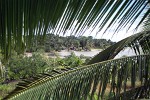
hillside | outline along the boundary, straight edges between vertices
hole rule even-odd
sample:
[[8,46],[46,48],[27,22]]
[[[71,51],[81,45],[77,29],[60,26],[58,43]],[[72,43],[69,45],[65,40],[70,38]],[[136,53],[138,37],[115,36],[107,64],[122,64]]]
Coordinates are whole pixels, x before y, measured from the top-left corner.
[[85,51],[89,51],[92,49],[90,48],[95,48],[104,49],[108,47],[109,46],[114,44],[115,43],[110,40],[102,39],[95,39],[91,36],[86,37],[84,36],[77,37],[73,36],[69,36],[65,37],[57,35],[51,34],[47,34],[45,41],[42,41],[42,36],[34,36],[34,39],[31,41],[33,41],[31,45],[32,45],[31,47],[26,49],[27,52],[33,52],[39,50],[37,49],[42,49],[46,52],[49,52],[55,50],[55,51],[66,50],[74,50],[79,51],[83,50]]

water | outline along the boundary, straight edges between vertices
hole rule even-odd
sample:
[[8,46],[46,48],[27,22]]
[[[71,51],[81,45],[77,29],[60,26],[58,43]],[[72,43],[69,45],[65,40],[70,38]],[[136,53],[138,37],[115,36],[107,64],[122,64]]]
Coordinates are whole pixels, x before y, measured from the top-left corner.
[[58,56],[62,57],[63,58],[67,56],[71,55],[72,52],[77,56],[79,56],[83,55],[87,57],[92,57],[99,53],[101,50],[99,49],[94,49],[90,51],[73,51],[62,50],[61,52],[57,52]]
[[[57,52],[57,53],[60,58],[63,58],[67,56],[71,55],[72,52],[75,52],[73,53],[77,56],[85,55],[83,56],[89,57],[93,57],[98,54],[98,53],[102,51],[101,49],[92,49],[91,51],[71,51],[63,50],[59,52]],[[131,56],[136,55],[132,49],[128,48],[127,48],[123,50],[117,55],[116,56],[115,58],[119,58],[123,56]],[[45,53],[49,56],[48,57],[56,58],[56,56],[54,55],[48,55],[51,53]],[[32,53],[27,53],[25,54],[29,57],[32,56]]]
[[117,54],[115,58],[119,58],[123,56],[132,56],[136,55],[134,51],[135,50],[133,50],[130,48],[126,48],[123,50],[119,53],[118,52],[118,56]]
[[[93,49],[90,51],[72,51],[62,50],[61,52],[57,52],[58,56],[61,56],[59,57],[63,58],[67,56],[71,55],[71,52],[75,52],[73,53],[77,56],[85,55],[84,56],[88,57],[92,57],[96,55],[103,50],[99,49]],[[118,54],[115,58],[119,58],[123,56],[131,56],[136,55],[132,49],[128,48],[125,49]]]

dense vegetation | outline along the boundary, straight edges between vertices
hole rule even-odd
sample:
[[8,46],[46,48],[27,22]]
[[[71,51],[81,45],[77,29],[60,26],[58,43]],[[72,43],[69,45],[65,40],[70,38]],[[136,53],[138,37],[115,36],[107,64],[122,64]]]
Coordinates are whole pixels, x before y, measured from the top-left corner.
[[[94,99],[99,100],[108,99],[113,100],[144,99],[150,99],[150,74],[149,70],[150,62],[150,22],[150,0],[0,0],[0,48],[2,56],[2,66],[0,66],[0,80],[8,80],[1,83],[0,86],[0,93],[8,93],[11,89],[15,89],[5,97],[2,99],[15,100],[92,100]],[[14,50],[18,54],[23,54],[27,47],[27,51],[36,51],[41,48],[46,51],[50,51],[53,49],[58,51],[63,48],[66,49],[87,50],[92,47],[88,41],[83,41],[83,39],[79,42],[63,44],[62,47],[60,40],[55,38],[56,39],[55,43],[60,44],[56,47],[53,43],[51,47],[47,41],[43,42],[48,33],[56,34],[60,34],[80,36],[87,33],[94,34],[105,34],[110,32],[116,34],[122,34],[122,30],[128,32],[133,29],[136,34],[124,39],[105,49],[86,63],[83,67],[79,65],[83,62],[73,55],[65,60],[57,59],[45,61],[42,54],[33,54],[33,56],[28,58],[23,55],[14,57],[12,55]],[[117,54],[127,46],[131,47],[139,55],[116,59],[113,59]],[[24,79],[17,84],[16,88],[11,84],[4,84],[16,79],[17,80]],[[105,48],[105,45],[101,44],[102,48]],[[8,66],[14,67],[12,69]],[[53,66],[57,68],[54,68],[49,66]],[[138,28],[141,32],[137,31]],[[41,73],[37,75],[33,74]],[[73,56],[73,61],[71,60]]]
[[[86,65],[90,58],[86,57],[82,55],[79,57],[77,57],[72,51],[71,55],[64,58],[59,58],[56,53],[56,58],[47,57],[45,54],[45,52],[56,51],[65,50],[63,49],[72,50],[76,50],[78,51],[83,50],[88,51],[94,48],[104,49],[114,44],[112,41],[104,39],[93,39],[93,37],[91,36],[87,37],[83,36],[78,37],[72,36],[63,37],[58,35],[51,34],[47,34],[45,41],[43,41],[41,40],[41,36],[35,36],[33,40],[32,39],[31,47],[26,49],[26,52],[32,52],[32,56],[30,57],[25,56],[27,55],[20,54],[18,55],[16,51],[13,50],[11,54],[11,56],[8,60],[8,63],[5,64],[6,69],[7,68],[5,73],[4,76],[5,77],[4,80],[1,80],[2,84],[0,86],[0,98],[2,98],[7,95],[6,94],[10,92],[16,87],[15,85],[20,81],[23,79],[31,79],[34,77],[35,77],[40,74],[46,73],[50,73],[56,70],[60,70],[63,68],[76,68],[81,66],[82,65]],[[1,62],[3,60],[3,56],[1,55],[0,54],[0,58]]]
[[41,51],[34,52],[31,57],[28,57],[24,55],[17,55],[17,53],[15,52],[13,52],[11,58],[9,58],[9,63],[5,66],[7,66],[7,72],[5,74],[5,80],[3,80],[1,85],[0,86],[0,98],[4,97],[8,93],[13,90],[16,86],[15,85],[22,79],[31,79],[36,76],[40,74],[46,73],[50,73],[55,70],[59,70],[63,68],[73,68],[78,66],[78,67],[84,64],[84,59],[83,61],[82,56],[80,57],[75,56],[74,52],[73,54],[72,52],[71,55],[65,58],[58,58],[60,57],[52,58],[47,58],[43,50],[39,50]]
[[91,48],[97,48],[104,49],[115,43],[110,40],[102,39],[93,39],[93,37],[91,36],[86,37],[84,36],[77,37],[73,36],[62,37],[62,36],[51,34],[47,34],[46,37],[45,41],[42,41],[42,36],[34,36],[34,39],[32,40],[31,47],[26,50],[28,52],[34,52],[38,50],[39,49],[43,49],[46,51],[44,52],[49,52],[54,50],[56,51],[65,50],[63,49],[72,50],[79,50],[77,51],[84,50],[91,50]]
[[33,53],[31,57],[28,57],[24,55],[16,55],[15,52],[9,60],[9,63],[5,66],[7,66],[6,81],[17,80],[24,79],[28,79],[33,77],[40,73],[47,73],[54,69],[67,68],[65,67],[73,68],[79,66],[83,64],[84,60],[83,60],[79,57],[75,56],[74,52],[73,54],[72,52],[71,55],[65,58],[58,58],[60,57],[52,58],[48,57],[48,59],[46,56],[42,50],[41,51],[35,52]]

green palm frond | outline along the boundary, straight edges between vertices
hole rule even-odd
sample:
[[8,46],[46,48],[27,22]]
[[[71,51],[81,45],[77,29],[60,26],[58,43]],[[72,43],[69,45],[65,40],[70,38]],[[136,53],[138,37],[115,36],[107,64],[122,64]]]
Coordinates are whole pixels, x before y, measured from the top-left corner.
[[141,31],[149,31],[150,29],[150,12],[149,14],[145,20],[144,21],[142,25],[141,26],[142,30],[141,28]]
[[[127,91],[127,82],[131,80],[131,88],[137,87],[136,86],[136,82],[141,82],[140,86],[141,85],[144,85],[144,81],[145,83],[149,78],[150,74],[149,70],[150,66],[150,55],[138,55],[140,56],[136,56],[123,58],[112,60],[105,61],[98,63],[81,67],[82,68],[76,68],[75,70],[71,70],[63,73],[58,73],[54,76],[49,75],[45,75],[45,77],[40,78],[37,80],[30,83],[30,81],[25,81],[19,84],[15,91],[14,91],[4,99],[17,100],[26,100],[24,99],[31,100],[48,100],[46,99],[53,100],[70,100],[75,99],[73,100],[87,99],[87,96],[91,95],[90,96],[91,100],[96,92],[99,98],[103,98],[105,94],[106,88],[108,86],[108,82],[111,85],[109,90],[106,90],[110,93],[111,93],[113,92],[115,97],[118,97],[121,92],[123,91]],[[132,97],[127,97],[130,98]]]
[[[101,32],[103,30],[107,31],[113,27],[114,27],[116,32],[126,27],[129,29],[133,23],[137,25],[137,28],[144,20],[148,16],[149,12],[149,0],[122,0],[124,1],[118,0],[20,0],[0,0],[0,46],[4,55],[5,59],[9,57],[11,53],[11,49],[15,49],[18,53],[22,53],[24,49],[26,46],[30,46],[31,41],[34,37],[34,35],[43,35],[43,39],[47,33],[62,34],[67,34],[68,29],[72,32],[68,34],[80,35],[84,34],[86,30],[88,30],[89,29],[92,34],[93,30],[97,29],[97,33]],[[138,19],[139,23],[135,23]]]
[[[31,45],[31,41],[35,35],[43,36],[44,40],[46,33],[61,34],[67,34],[67,30],[72,32],[68,34],[79,35],[83,35],[88,29],[92,33],[96,28],[97,33],[102,32],[104,33],[108,31],[112,28],[116,28],[114,32],[118,32],[120,30],[124,28],[130,29],[133,24],[136,24],[136,29],[144,22],[149,18],[150,9],[149,5],[150,1],[148,0],[84,0],[0,0],[0,46],[5,59],[7,59],[11,54],[11,49],[15,49],[18,53],[22,53],[25,47]],[[120,93],[128,91],[127,88],[127,82],[131,80],[131,89],[135,88],[137,82],[141,82],[140,86],[145,87],[147,82],[149,82],[150,66],[150,37],[149,30],[132,36],[119,42],[100,53],[92,59],[89,63],[90,65],[83,66],[79,68],[71,69],[67,68],[60,71],[53,70],[51,74],[43,74],[33,78],[32,80],[25,80],[21,83],[19,83],[17,88],[9,95],[3,99],[22,100],[37,100],[50,99],[57,100],[88,99],[92,99],[96,93],[99,99],[104,99],[104,95],[108,95],[108,99],[110,97],[112,92],[115,99],[120,97]],[[138,54],[142,48],[143,53],[148,55],[141,55],[111,60],[109,60],[113,58],[126,46],[131,46]],[[105,93],[109,84],[110,85],[109,94]],[[120,98],[125,98],[126,94],[122,97],[122,94]],[[131,98],[135,95],[132,95],[127,98]]]
[[[135,76],[139,76],[140,81],[143,82],[143,78],[149,79],[147,78],[150,76],[143,76],[144,72],[145,73],[149,74],[149,69],[144,69],[150,67],[141,67],[144,66],[149,66],[149,55],[140,56],[131,57],[118,59],[116,60],[108,60],[111,59],[125,47],[129,45],[137,49],[137,45],[143,49],[140,50],[146,51],[145,54],[150,54],[149,51],[150,46],[149,44],[149,40],[150,36],[149,32],[142,32],[137,34],[136,34],[129,37],[111,46],[107,49],[103,51],[96,56],[91,60],[91,65],[87,65],[80,68],[70,69],[72,68],[67,68],[59,70],[53,70],[51,74],[47,74],[36,76],[38,77],[33,78],[33,80],[25,80],[25,81],[21,83],[20,82],[18,87],[11,93],[5,98],[14,97],[16,100],[15,96],[16,94],[16,97],[32,99],[37,99],[38,98],[42,99],[42,97],[37,97],[33,95],[42,96],[46,96],[45,99],[50,97],[54,99],[61,99],[66,98],[68,99],[75,98],[79,96],[79,99],[85,97],[83,96],[84,94],[86,98],[90,93],[93,97],[94,94],[97,89],[96,87],[98,84],[103,86],[99,87],[100,90],[97,93],[99,97],[103,97],[104,93],[104,91],[106,88],[107,83],[111,80],[111,82],[112,80],[110,94],[113,90],[117,90],[113,93],[118,97],[120,92],[121,92],[122,82],[124,82],[124,86],[126,84],[127,80],[127,78],[130,78],[131,84],[134,88],[135,84],[136,78]],[[41,91],[41,87],[42,88],[46,91],[42,93],[40,92],[34,92],[32,91]],[[53,91],[54,94],[47,94],[47,91]],[[79,94],[70,94],[71,92],[75,92],[79,91]],[[117,83],[119,87],[112,87],[112,86]],[[126,69],[130,73],[125,73]],[[62,90],[56,90],[61,88],[62,86]],[[29,93],[30,95],[26,96],[26,92],[27,94]],[[125,80],[124,76],[127,75]],[[122,76],[122,78],[121,79],[118,77]],[[124,87],[124,90],[126,90],[126,87]],[[107,76],[106,79],[103,77]],[[67,98],[66,95],[70,96]],[[93,90],[90,89],[93,87]],[[84,88],[86,89],[88,90],[84,90]],[[23,96],[20,95],[23,94]],[[61,87],[56,87],[59,86]]]
[[122,99],[120,100],[125,99],[129,99],[124,96],[127,96],[132,98],[129,98],[134,100],[140,98],[147,98],[148,100],[150,92],[149,90],[150,88],[149,84],[150,86],[150,80],[148,80],[146,84],[144,86],[140,86],[138,87],[122,93],[117,97],[115,98],[113,97],[108,99],[111,100],[117,100]]
[[126,47],[130,47],[134,49],[134,50],[137,54],[139,53],[140,55],[141,51],[145,54],[150,54],[150,31],[143,31],[145,32],[138,33],[124,39],[109,47],[98,54],[89,61],[88,64],[91,64],[107,60],[112,59],[122,50]]

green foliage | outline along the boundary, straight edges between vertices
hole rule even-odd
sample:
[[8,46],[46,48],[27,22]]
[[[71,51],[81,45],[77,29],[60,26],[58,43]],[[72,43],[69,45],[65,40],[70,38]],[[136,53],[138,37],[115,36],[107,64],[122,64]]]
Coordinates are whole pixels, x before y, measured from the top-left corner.
[[[26,81],[22,83],[19,84],[21,85],[26,84],[22,87],[15,88],[17,89],[9,95],[8,98],[10,98],[13,100],[17,100],[21,98],[23,99],[27,99],[27,98],[31,100],[34,99],[42,99],[47,100],[45,99],[51,98],[54,100],[61,99],[59,98],[66,100],[71,100],[72,98],[76,100],[82,99],[86,99],[89,93],[90,93],[90,98],[96,97],[94,95],[96,92],[96,87],[99,86],[98,91],[98,98],[99,98],[103,99],[107,85],[107,84],[111,79],[111,86],[109,90],[111,94],[113,92],[116,97],[122,92],[124,91],[125,92],[127,88],[126,87],[127,80],[129,77],[131,84],[132,88],[136,87],[133,84],[139,80],[140,80],[142,86],[145,83],[141,80],[148,80],[148,77],[144,77],[150,75],[146,69],[150,67],[148,67],[150,62],[149,61],[150,55],[141,55],[137,56],[129,57],[117,59],[101,62],[77,68],[73,70],[70,70],[65,72],[53,71],[56,73],[52,75],[50,74],[44,74],[45,77],[40,77],[36,80],[31,82],[30,81]],[[146,75],[141,77],[142,74],[141,71],[143,71],[144,69],[145,74]],[[41,94],[44,96],[38,95],[36,94]],[[142,70],[139,69],[141,68]],[[17,92],[18,94],[15,93]],[[130,98],[132,97],[127,97]]]
[[[71,31],[71,34],[80,35],[84,34],[88,29],[92,34],[93,30],[97,31],[96,33],[106,32],[113,27],[114,29],[114,33],[125,28],[128,31],[133,24],[137,27],[147,18],[150,12],[149,4],[149,0],[96,0],[86,0],[81,2],[81,0],[16,0],[0,0],[0,45],[4,59],[9,58],[13,49],[19,54],[24,52],[25,47],[30,47],[35,34],[43,37],[36,37],[40,38],[38,48],[43,48],[43,43],[41,42],[45,37],[47,32],[53,32],[57,34],[65,34],[69,31]],[[111,76],[113,78],[112,85],[111,89],[116,90],[116,96],[120,96],[119,95],[121,88],[122,83],[124,83],[124,91],[126,91],[126,83],[127,77],[131,77],[132,88],[133,86],[134,88],[136,76],[139,76],[142,84],[143,77],[146,83],[149,77],[149,73],[147,69],[149,69],[149,55],[142,55],[127,58],[123,58],[116,60],[112,60],[106,61],[104,60],[112,59],[122,48],[119,44],[116,45],[109,50],[107,49],[106,51],[95,57],[94,61],[90,62],[91,65],[85,66],[72,70],[64,69],[68,71],[63,73],[56,71],[52,71],[58,74],[55,76],[45,74],[41,77],[36,77],[34,81],[25,81],[24,83],[20,83],[20,87],[16,88],[16,92],[12,93],[13,99],[36,99],[73,99],[86,99],[86,98],[90,91],[91,93],[90,97],[94,96],[95,86],[100,83],[103,88],[99,89],[98,99],[103,97],[107,83]],[[150,49],[149,42],[150,44],[149,37],[142,35],[140,46],[142,47],[144,53],[149,54]],[[135,50],[135,51],[139,52],[139,41],[135,41],[133,42],[129,40],[125,41],[123,40],[121,44],[124,42],[131,42],[130,44]],[[85,39],[82,39],[81,44],[82,49],[87,50],[92,44]],[[60,45],[56,45],[54,48],[59,51],[61,47]],[[51,49],[48,45],[45,50],[49,51]],[[68,49],[72,44],[67,43]],[[114,88],[115,80],[117,83],[115,89]],[[91,91],[91,87],[94,82],[93,90]],[[106,47],[104,44],[103,46],[105,49]],[[33,63],[30,67],[34,66]],[[146,29],[149,29],[149,25]],[[115,75],[118,79],[116,80]],[[9,94],[8,98],[11,97]],[[34,49],[36,50],[37,48],[32,48]],[[97,63],[95,64],[91,64],[92,63]],[[139,15],[143,15],[142,17]],[[18,90],[23,89],[20,91]],[[37,45],[37,43],[34,44]]]
[[54,58],[46,58],[45,53],[44,55],[44,51],[40,50],[40,51],[32,53],[32,56],[30,57],[25,56],[21,55],[18,55],[14,53],[10,59],[8,60],[9,62],[7,65],[7,79],[12,80],[16,79],[14,80],[22,79],[31,78],[35,76],[40,73],[48,72],[54,69],[64,68],[67,67],[71,67],[71,68],[79,66],[83,64],[83,60],[82,60],[73,53],[71,53],[71,55],[65,58],[58,58],[60,57]]
[[[98,60],[93,60],[96,62],[91,62],[92,64],[80,67],[77,67],[78,64],[80,64],[77,57],[72,53],[69,57],[63,59],[57,58],[54,59],[54,69],[59,69],[57,70],[52,70],[47,73],[40,76],[35,76],[35,79],[33,76],[33,80],[27,80],[22,83],[17,84],[19,85],[14,92],[7,97],[9,98],[12,94],[12,99],[22,98],[35,99],[46,99],[50,98],[57,99],[61,98],[62,99],[85,99],[89,96],[90,100],[92,98],[100,98],[104,99],[104,95],[107,98],[112,97],[112,92],[114,97],[118,98],[120,93],[126,91],[127,89],[127,80],[129,79],[131,83],[131,88],[135,88],[136,86],[135,82],[139,81],[141,82],[140,86],[142,86],[146,84],[144,83],[149,81],[149,71],[148,73],[150,61],[149,58],[150,58],[149,51],[146,50],[149,49],[149,39],[146,37],[149,37],[149,32],[144,32],[137,34],[136,34],[125,39],[119,42],[114,45],[103,51],[93,58]],[[128,45],[131,46],[138,52],[140,46],[141,46],[141,50],[145,51],[144,53],[148,55],[140,55],[131,57],[127,57],[113,60],[106,60],[112,58],[121,50]],[[111,84],[109,91],[110,94],[105,95],[105,91],[107,87],[108,84]],[[71,67],[77,66],[73,69],[67,68],[68,66],[73,66]],[[39,94],[44,95],[39,97],[39,95],[35,94],[35,92]],[[98,87],[99,85],[98,92],[97,91],[97,85]],[[127,98],[130,98],[134,95],[131,95],[131,96]],[[147,44],[147,47],[143,46]],[[140,96],[142,93],[144,92],[140,92]],[[98,93],[96,97],[95,93]],[[124,95],[123,97],[120,98],[124,98]],[[17,92],[18,94],[15,93]],[[15,94],[16,96],[13,95]]]
[[71,55],[67,56],[69,57],[61,58],[58,57],[54,58],[49,58],[48,57],[47,62],[49,66],[49,67],[46,68],[45,71],[47,73],[51,72],[54,68],[55,69],[59,70],[63,68],[71,68],[78,67],[84,64],[84,60],[78,57],[72,52]]
[[29,78],[34,76],[38,74],[39,73],[43,73],[45,68],[49,67],[48,66],[47,61],[46,63],[46,58],[43,57],[42,54],[38,53],[33,53],[31,57],[27,57],[22,55],[16,55],[12,56],[9,60],[9,62],[7,66],[9,67],[7,67],[8,69],[8,79],[16,79],[25,78]]
[[[91,33],[96,30],[96,34],[101,32],[105,33],[110,31],[113,26],[114,30],[114,33],[126,28],[128,31],[133,24],[138,27],[147,17],[149,13],[149,0],[143,0],[139,1],[135,0],[118,0],[120,1],[112,0],[83,0],[81,3],[81,0],[25,0],[16,0],[18,1],[10,0],[0,0],[0,35],[0,46],[3,52],[4,58],[7,59],[11,54],[11,50],[14,49],[19,53],[23,53],[25,48],[26,47],[30,46],[35,34],[43,37],[40,37],[41,42],[45,37],[48,32],[52,32],[54,34],[62,34],[64,35],[68,33],[79,36],[87,32],[87,29]],[[135,22],[138,18],[138,22],[136,24]],[[143,15],[142,17],[139,15]]]
[[[131,88],[135,88],[136,86],[135,84],[137,80],[141,82],[140,86],[144,85],[148,80],[149,74],[148,69],[149,71],[149,51],[146,50],[150,48],[148,42],[150,40],[146,37],[149,37],[149,32],[145,32],[143,33],[136,34],[119,42],[114,45],[103,51],[93,58],[94,59],[98,59],[94,61],[96,62],[91,62],[92,64],[80,67],[77,67],[78,61],[74,64],[74,59],[79,59],[72,53],[67,59],[66,57],[67,61],[64,59],[57,58],[52,61],[56,62],[53,64],[55,68],[60,70],[52,70],[47,73],[40,76],[35,76],[35,79],[31,80],[27,80],[22,83],[18,85],[23,87],[17,87],[12,94],[8,96],[8,99],[12,95],[14,99],[18,98],[39,99],[46,99],[50,98],[57,99],[61,98],[62,99],[72,99],[70,98],[79,99],[86,99],[88,95],[91,98],[102,98],[107,97],[107,98],[111,97],[113,91],[115,97],[119,97],[120,92],[124,92],[128,89],[126,88],[127,80],[129,79],[131,83]],[[127,45],[132,45],[133,48],[137,50],[138,51],[141,44],[141,50],[145,51],[146,49],[145,54],[147,53],[147,55],[140,55],[131,57],[127,57],[113,60],[106,60],[108,59],[115,56],[119,51],[123,49]],[[109,93],[106,97],[105,92],[106,88],[107,88],[107,84],[111,84],[111,85],[109,89]],[[75,64],[76,66],[74,69],[66,68],[65,69],[65,65],[74,67]],[[95,96],[97,86],[101,86],[98,89],[98,96]],[[44,96],[35,95],[35,92],[42,95]],[[18,96],[14,97],[13,93]],[[147,48],[143,45],[148,45]],[[131,96],[127,98],[130,98],[134,95],[131,95]],[[19,91],[23,91],[24,92],[19,92]],[[134,43],[135,46],[133,46]],[[103,62],[98,62],[101,61]],[[142,81],[145,80],[147,81]],[[52,88],[47,88],[50,87]],[[18,94],[15,93],[17,92]]]
[[[88,37],[82,36],[79,37],[71,36],[64,37],[52,34],[47,34],[46,37],[45,41],[43,43],[39,42],[42,41],[36,38],[37,37],[36,35],[34,39],[33,39],[31,44],[32,46],[25,51],[30,52],[34,52],[40,49],[42,49],[46,52],[54,51],[52,50],[58,51],[66,49],[71,50],[75,50],[79,51],[83,50],[90,51],[92,47],[93,48],[105,48],[109,46],[114,44],[115,43],[109,40],[103,39],[93,39],[93,37],[91,36]],[[38,36],[41,37],[43,36]]]
[[0,84],[0,100],[9,93],[17,87],[15,86],[17,82],[11,82],[13,83],[5,84]]
[[69,54],[69,56],[62,59],[58,61],[59,64],[63,66],[67,66],[66,67],[68,66],[72,68],[77,67],[78,67],[83,64],[83,60],[82,60],[78,57],[72,52],[70,56]]
[[0,84],[3,80],[4,82],[6,69],[5,66],[2,64],[3,56],[1,52],[1,49],[0,52]]
[[46,58],[46,57],[43,50],[38,50],[38,52],[34,52],[31,57],[29,57],[21,55],[17,55],[17,54],[18,53],[14,52],[9,60],[8,59],[9,63],[7,65],[7,79],[2,83],[8,83],[10,84],[6,84],[0,85],[0,98],[3,98],[8,93],[12,91],[15,87],[15,85],[8,82],[10,82],[15,80],[26,79],[32,79],[32,78],[37,76],[40,73],[48,73],[55,69],[59,69],[67,67],[74,67],[79,66],[83,63],[82,60],[73,53],[71,53],[71,55],[65,58]]
[[132,35],[131,36],[126,38],[122,40],[107,48],[98,54],[89,61],[88,64],[91,64],[107,60],[112,59],[122,50],[126,47],[127,47],[127,46],[132,48],[133,50],[134,48],[135,53],[138,54],[142,54],[143,51],[144,54],[148,54],[150,53],[150,49],[148,48],[150,48],[149,44],[150,40],[149,42],[150,38],[149,40],[150,36],[149,31],[144,31],[146,32],[142,32]]

